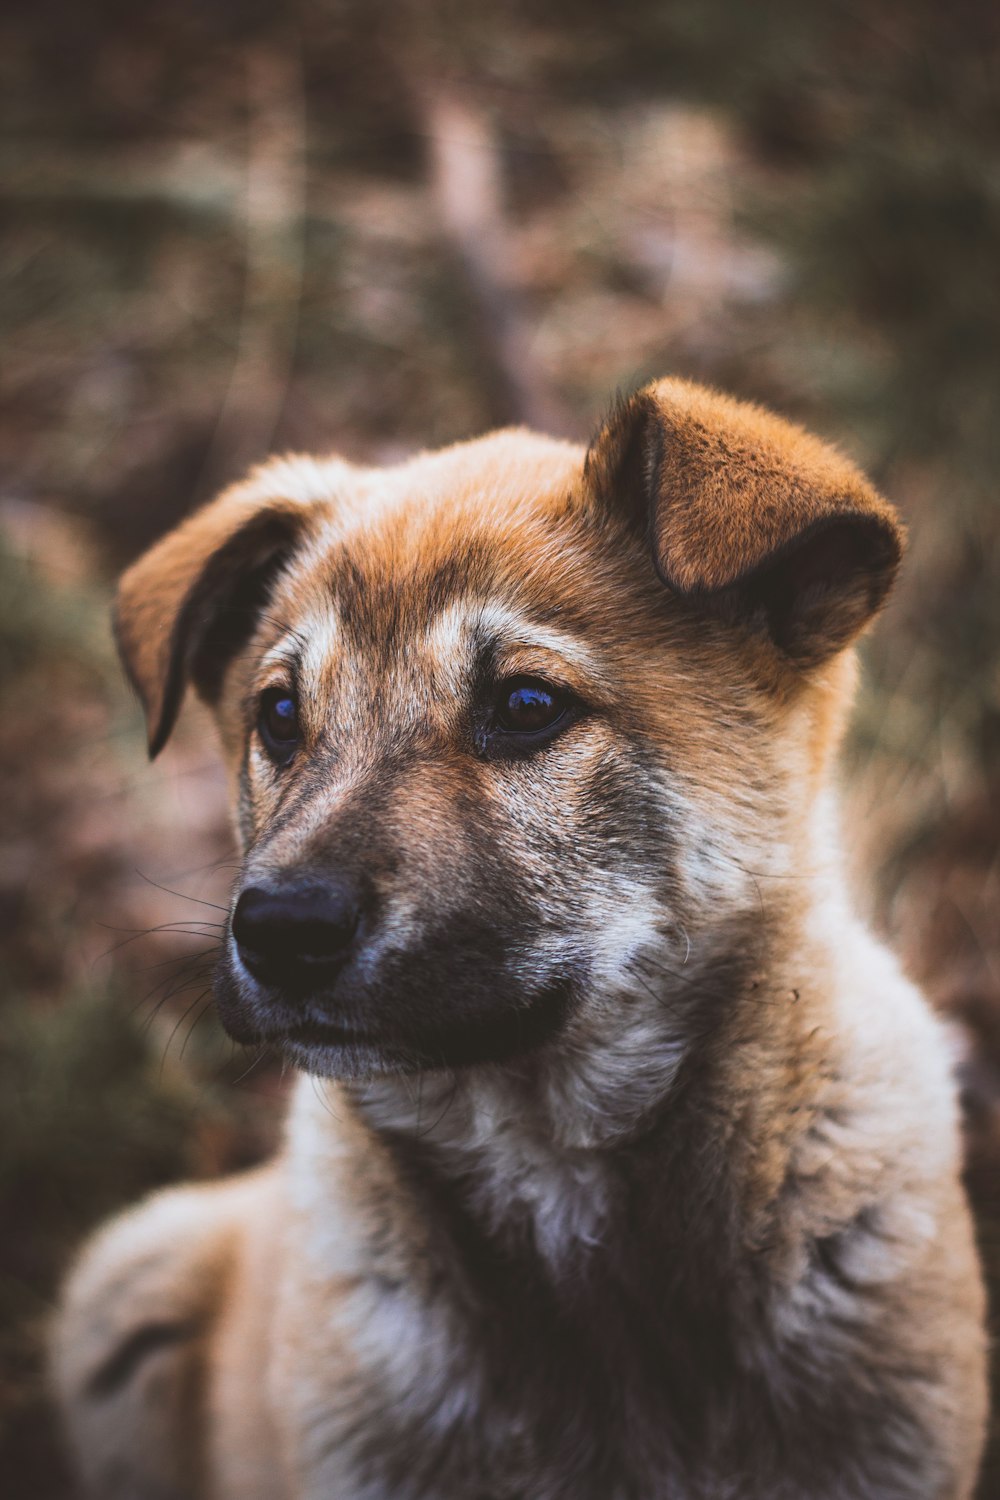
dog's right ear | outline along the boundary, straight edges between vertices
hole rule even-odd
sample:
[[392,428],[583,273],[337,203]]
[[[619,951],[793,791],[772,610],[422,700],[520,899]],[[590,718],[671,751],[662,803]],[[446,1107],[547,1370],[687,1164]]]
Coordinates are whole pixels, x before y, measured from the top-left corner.
[[170,736],[189,680],[204,701],[213,702],[220,692],[227,665],[250,633],[277,573],[303,535],[329,513],[329,505],[309,494],[296,497],[294,485],[279,486],[282,470],[291,471],[292,464],[266,467],[189,517],[136,561],[121,578],[114,613],[115,638],[128,676],[145,709],[150,757],[155,757]]

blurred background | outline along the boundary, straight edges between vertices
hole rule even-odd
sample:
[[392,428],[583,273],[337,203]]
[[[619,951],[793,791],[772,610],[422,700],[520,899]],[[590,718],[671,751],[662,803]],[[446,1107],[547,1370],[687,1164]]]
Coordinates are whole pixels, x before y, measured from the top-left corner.
[[[831,437],[872,472],[909,519],[912,546],[901,586],[865,649],[862,693],[844,764],[849,852],[872,916],[970,1046],[964,1076],[971,1178],[985,1251],[1000,1265],[1000,227],[1000,8],[986,0],[614,0],[464,0],[198,0],[137,5],[128,0],[7,0],[0,23],[0,759],[0,1473],[5,1496],[46,1500],[72,1493],[44,1392],[41,1351],[55,1283],[73,1247],[96,1220],[153,1185],[251,1163],[275,1140],[285,1082],[272,1059],[234,1051],[216,1026],[207,986],[234,854],[209,724],[195,709],[155,768],[146,765],[140,715],[122,685],[109,638],[108,604],[115,571],[164,530],[269,451],[300,448],[380,462],[516,420],[586,438],[614,389],[675,371],[768,403]],[[980,1493],[1000,1494],[996,1467]]]

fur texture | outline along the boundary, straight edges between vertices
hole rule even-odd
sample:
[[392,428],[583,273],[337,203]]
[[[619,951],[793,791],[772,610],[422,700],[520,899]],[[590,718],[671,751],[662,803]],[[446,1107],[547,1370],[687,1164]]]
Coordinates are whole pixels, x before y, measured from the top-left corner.
[[[55,1336],[55,1375],[81,1470],[96,1496],[251,1500],[969,1500],[985,1422],[983,1297],[960,1175],[956,1110],[945,1036],[921,999],[851,911],[841,873],[831,765],[854,676],[849,644],[887,594],[903,543],[895,513],[839,455],[780,419],[679,381],[659,381],[617,408],[587,453],[522,431],[503,432],[379,472],[294,457],[267,465],[162,541],[123,579],[118,634],[157,749],[168,733],[188,679],[216,709],[245,857],[236,889],[351,889],[349,937],[325,981],[261,980],[232,936],[216,984],[223,1021],[238,1038],[269,1038],[304,1069],[279,1160],[243,1180],[162,1194],[101,1232],[71,1276]],[[506,703],[522,683],[544,686],[561,715],[539,732],[511,731]],[[270,745],[261,707],[271,693],[296,703],[292,749]]]

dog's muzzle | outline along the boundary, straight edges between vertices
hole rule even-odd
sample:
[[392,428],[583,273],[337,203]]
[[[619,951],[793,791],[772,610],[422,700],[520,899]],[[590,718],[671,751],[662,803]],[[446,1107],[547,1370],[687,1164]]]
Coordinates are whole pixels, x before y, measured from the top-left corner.
[[566,962],[539,966],[529,977],[517,960],[519,934],[533,930],[510,904],[460,906],[433,925],[411,927],[409,942],[392,933],[385,897],[369,877],[344,869],[258,874],[239,895],[232,912],[230,940],[220,958],[213,985],[220,1019],[232,1039],[247,1044],[276,1043],[294,1063],[322,1075],[350,1077],[497,1061],[540,1045],[558,1031],[571,1007],[582,965]]

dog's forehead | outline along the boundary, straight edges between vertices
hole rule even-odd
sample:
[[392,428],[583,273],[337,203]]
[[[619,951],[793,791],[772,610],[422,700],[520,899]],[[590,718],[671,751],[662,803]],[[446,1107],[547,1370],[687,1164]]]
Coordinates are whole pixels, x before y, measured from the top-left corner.
[[592,585],[594,539],[584,519],[581,448],[519,431],[502,433],[417,458],[388,470],[353,470],[331,505],[329,519],[299,552],[281,588],[281,616],[334,615],[339,630],[365,648],[435,635],[442,647],[457,642],[472,618],[503,635],[525,614],[565,645],[583,622]]

